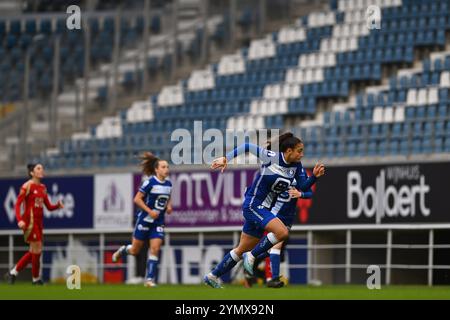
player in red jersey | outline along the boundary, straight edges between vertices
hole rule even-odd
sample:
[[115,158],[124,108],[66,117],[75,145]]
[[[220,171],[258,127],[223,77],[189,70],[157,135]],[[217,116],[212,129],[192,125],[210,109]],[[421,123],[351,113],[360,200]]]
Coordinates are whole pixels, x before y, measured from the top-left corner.
[[[43,206],[45,205],[48,210],[52,211],[65,207],[60,200],[56,205],[51,204],[48,198],[46,187],[41,182],[44,176],[44,169],[42,164],[29,164],[27,168],[30,179],[22,185],[15,207],[17,222],[18,220],[18,227],[23,230],[24,234],[25,242],[29,244],[29,251],[19,261],[11,271],[7,272],[5,278],[10,284],[14,284],[18,273],[22,270],[31,262],[32,264],[32,282],[35,286],[44,284],[40,278],[40,258],[42,250],[43,230]],[[22,204],[24,204],[24,209],[22,213]]]

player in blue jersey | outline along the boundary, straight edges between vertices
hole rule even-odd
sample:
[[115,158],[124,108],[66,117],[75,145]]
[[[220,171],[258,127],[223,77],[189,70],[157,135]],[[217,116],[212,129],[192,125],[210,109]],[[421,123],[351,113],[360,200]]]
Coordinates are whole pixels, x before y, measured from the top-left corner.
[[[294,188],[292,188],[290,192],[284,192],[279,196],[277,201],[270,211],[279,218],[286,226],[290,230],[292,226],[296,213],[298,198],[308,199],[312,197],[313,193],[311,189],[304,192],[302,192]],[[283,242],[279,242],[268,251],[259,255],[257,260],[262,260],[270,256],[270,267],[272,275],[271,279],[267,281],[267,286],[271,288],[279,288],[284,286],[284,282],[280,280],[280,264],[281,260],[280,257],[283,246]]]
[[171,182],[167,179],[169,175],[169,166],[167,161],[161,160],[156,157],[150,152],[146,152],[141,156],[143,173],[150,177],[143,182],[133,201],[139,208],[137,220],[133,235],[132,244],[122,246],[114,253],[112,258],[113,262],[117,262],[121,256],[130,254],[134,256],[138,254],[144,245],[144,241],[149,241],[150,252],[147,263],[147,272],[145,286],[150,287],[156,286],[155,275],[158,262],[160,249],[164,238],[164,215],[172,213],[172,208],[170,198],[172,186]]
[[[204,278],[204,282],[212,287],[217,288],[221,287],[219,279],[222,275],[228,272],[243,258],[244,269],[253,275],[253,265],[256,257],[272,248],[277,243],[286,239],[289,231],[285,224],[270,211],[278,196],[284,192],[293,193],[291,186],[295,185],[295,188],[306,193],[315,182],[317,178],[323,175],[325,171],[323,164],[315,164],[312,177],[307,177],[300,161],[303,156],[304,145],[302,141],[291,133],[285,133],[277,139],[279,152],[272,151],[271,145],[266,149],[247,143],[238,147],[226,155],[213,161],[211,168],[224,170],[227,166],[228,162],[239,155],[248,152],[256,155],[261,162],[261,167],[252,184],[245,192],[245,198],[242,209],[245,221],[238,246],[225,255],[222,261],[209,273]],[[265,231],[269,232],[266,236],[262,237]]]
[[[290,190],[280,194],[275,204],[271,209],[271,212],[279,218],[290,231],[297,211],[297,204],[298,198],[308,199],[312,197],[313,193],[311,189],[307,190],[306,192],[302,192],[294,188],[296,182],[295,180]],[[256,262],[254,267],[268,257],[270,257],[270,268],[272,275],[271,279],[267,279],[267,286],[271,288],[280,288],[285,285],[280,276],[280,271],[281,253],[284,247],[284,241],[281,241],[274,246],[268,251],[261,253],[255,260]],[[254,277],[244,270],[247,285],[249,288],[254,280]]]

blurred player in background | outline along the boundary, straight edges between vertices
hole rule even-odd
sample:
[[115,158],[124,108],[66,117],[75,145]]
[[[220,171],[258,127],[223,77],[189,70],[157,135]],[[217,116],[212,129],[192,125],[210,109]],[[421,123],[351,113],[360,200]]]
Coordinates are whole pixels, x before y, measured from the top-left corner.
[[150,177],[143,182],[134,199],[135,204],[140,208],[135,228],[133,235],[132,244],[122,246],[112,255],[112,262],[118,262],[119,258],[124,255],[131,255],[136,256],[141,250],[145,241],[149,241],[150,252],[147,262],[147,270],[145,286],[150,287],[156,286],[155,276],[158,263],[160,250],[164,237],[164,219],[165,213],[170,214],[172,211],[172,206],[170,200],[172,186],[171,182],[167,179],[169,175],[169,166],[167,161],[159,159],[149,152],[145,152],[141,157],[141,165],[143,173]]
[[[48,198],[46,186],[40,182],[44,177],[44,168],[42,164],[28,164],[27,169],[30,180],[22,185],[15,207],[16,217],[18,222],[18,226],[24,233],[25,242],[29,244],[29,250],[10,271],[5,274],[5,280],[10,284],[14,284],[18,273],[24,269],[31,261],[32,265],[32,285],[42,285],[43,283],[40,277],[40,259],[42,250],[43,232],[43,208],[44,204],[48,210],[52,211],[65,207],[60,200],[56,205],[51,204]],[[24,210],[22,214],[22,204],[24,204]]]
[[[297,203],[299,198],[308,199],[312,197],[313,193],[311,189],[304,192],[299,191],[295,187],[296,182],[294,180],[293,187],[288,191],[280,194],[274,206],[272,207],[271,212],[281,220],[286,227],[290,230],[292,226],[297,210]],[[261,253],[255,260],[255,264],[261,262],[268,257],[270,258],[270,267],[271,277],[266,279],[267,286],[271,288],[280,288],[284,286],[284,283],[281,279],[280,271],[281,255],[282,251],[285,247],[285,241],[281,241],[274,246],[268,251]],[[244,270],[247,286],[250,286],[253,281],[251,274],[245,271]]]
[[[265,149],[250,143],[244,144],[230,152],[224,157],[219,158],[213,161],[211,168],[224,170],[232,159],[246,152],[256,155],[262,162],[260,171],[256,176],[251,187],[246,190],[243,211],[245,221],[238,246],[225,255],[223,259],[211,272],[204,276],[204,283],[214,288],[221,288],[219,277],[228,272],[243,258],[243,266],[246,271],[253,275],[253,265],[256,257],[272,248],[277,243],[286,239],[289,232],[285,224],[270,211],[273,203],[283,192],[293,193],[292,185],[301,191],[306,192],[315,183],[317,178],[324,174],[326,168],[321,164],[317,164],[314,169],[312,177],[308,177],[301,163],[304,146],[301,140],[289,132],[281,135],[277,140],[279,152],[271,151],[271,144]],[[265,231],[269,233],[263,237]]]

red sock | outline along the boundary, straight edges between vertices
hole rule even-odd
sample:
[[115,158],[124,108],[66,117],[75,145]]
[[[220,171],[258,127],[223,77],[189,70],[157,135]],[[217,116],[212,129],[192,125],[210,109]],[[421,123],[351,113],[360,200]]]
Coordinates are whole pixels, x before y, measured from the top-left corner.
[[40,258],[41,254],[32,254],[32,277],[35,278],[39,278],[40,272]]
[[16,267],[17,272],[19,272],[23,270],[32,260],[32,255],[30,252],[26,252],[28,253],[24,254],[17,264]]

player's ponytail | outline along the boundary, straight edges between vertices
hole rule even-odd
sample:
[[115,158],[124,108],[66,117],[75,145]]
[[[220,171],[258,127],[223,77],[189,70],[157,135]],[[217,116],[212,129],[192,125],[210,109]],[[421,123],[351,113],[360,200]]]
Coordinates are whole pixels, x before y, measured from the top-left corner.
[[267,147],[265,147],[269,150],[272,150],[273,145],[278,142],[279,151],[281,152],[285,152],[286,150],[290,148],[292,149],[299,144],[303,144],[302,140],[294,136],[294,134],[290,132],[286,132],[268,142]]
[[139,156],[141,163],[142,172],[146,175],[148,176],[155,175],[155,170],[158,166],[159,162],[160,159],[150,152],[144,152],[143,154]]
[[27,165],[27,169],[28,177],[31,178],[32,178],[31,171],[32,173],[34,169],[37,165],[37,163],[30,163],[28,164]]

